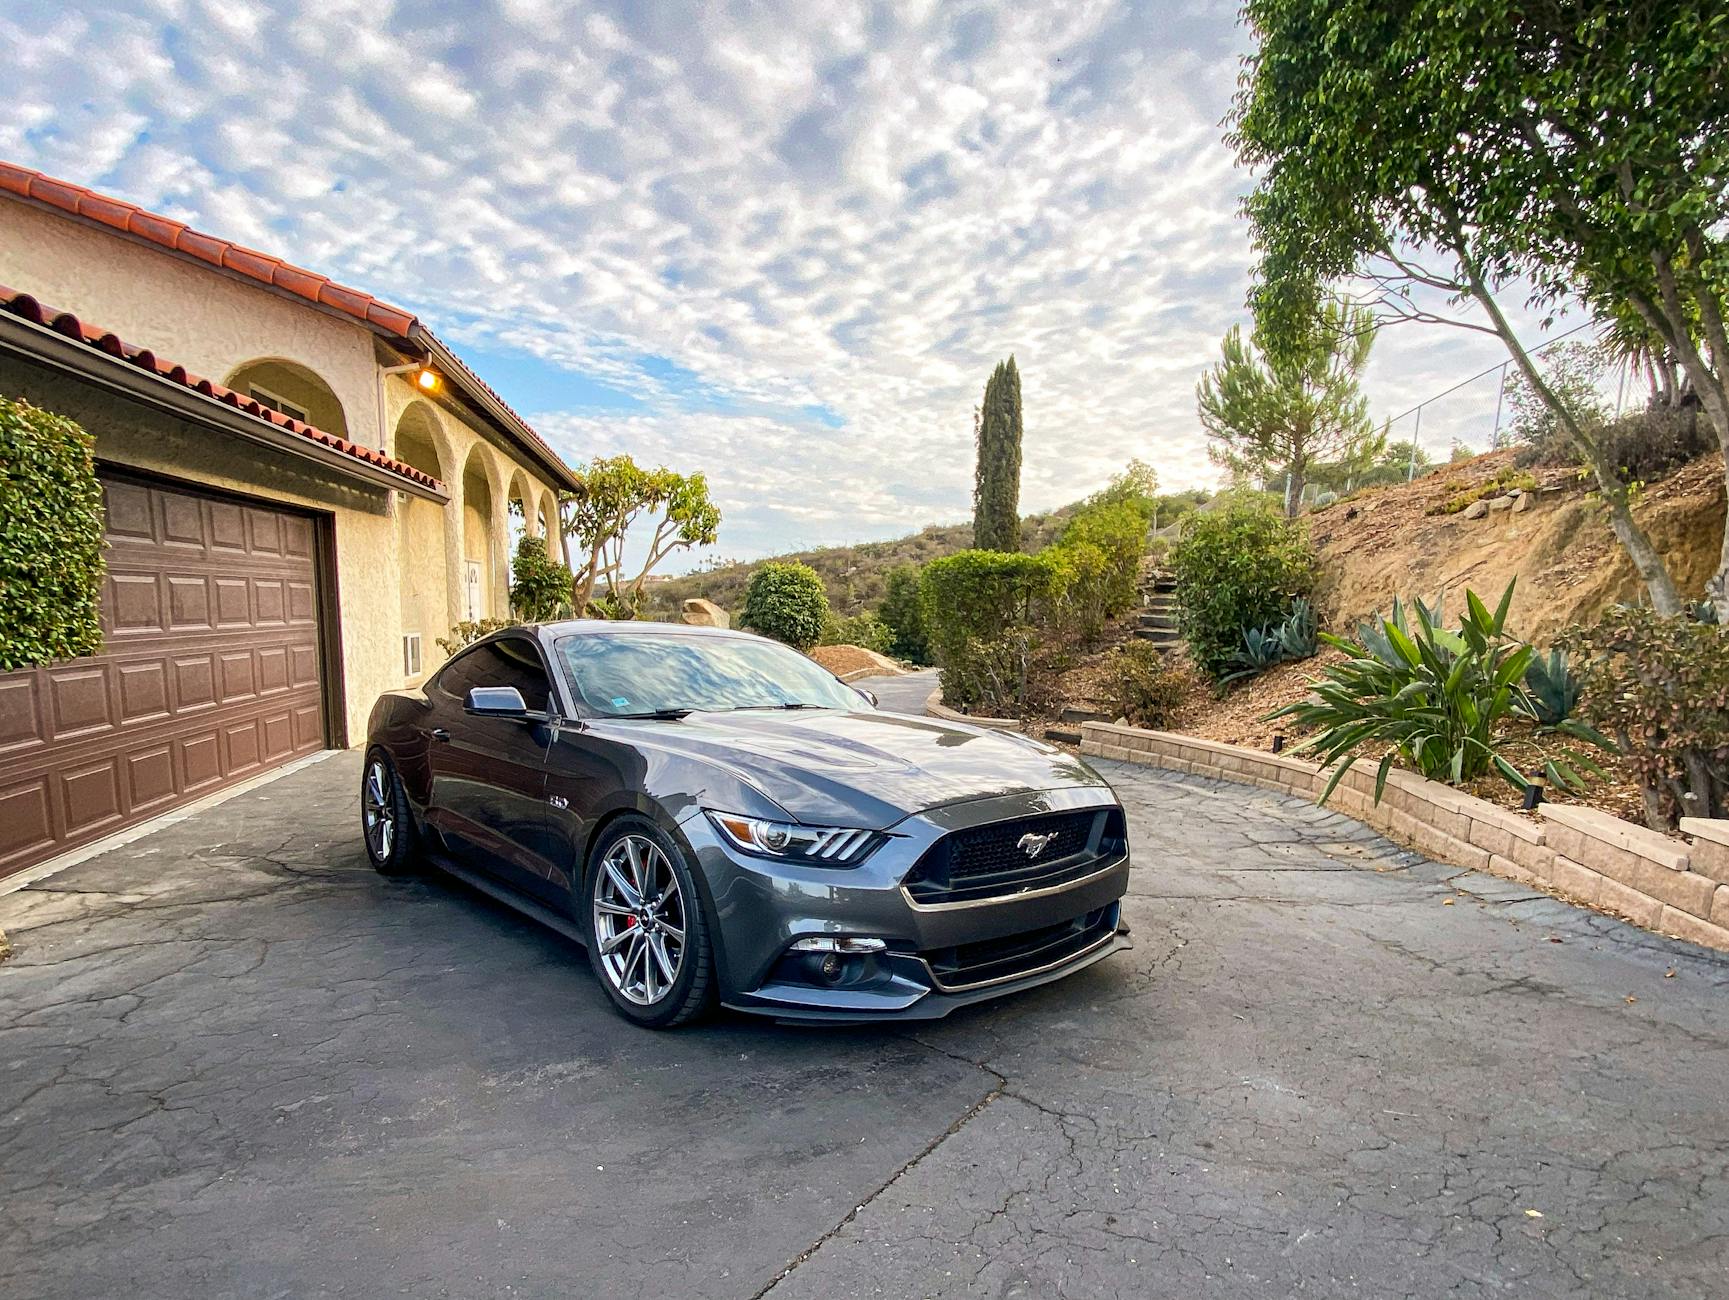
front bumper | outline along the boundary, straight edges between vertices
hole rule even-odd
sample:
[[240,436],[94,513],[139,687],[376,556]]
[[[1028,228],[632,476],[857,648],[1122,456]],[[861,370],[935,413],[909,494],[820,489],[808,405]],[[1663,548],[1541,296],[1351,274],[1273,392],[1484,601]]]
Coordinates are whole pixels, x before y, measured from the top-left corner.
[[[890,841],[855,869],[806,867],[750,857],[727,845],[699,812],[680,823],[706,883],[716,923],[714,939],[721,1002],[733,1009],[799,1021],[865,1021],[938,1018],[961,1006],[1031,988],[1069,976],[1128,946],[1120,905],[1130,872],[1127,851],[1076,879],[1053,888],[962,903],[920,905],[901,882],[935,842],[955,830],[1049,813],[1115,806],[1108,789],[1079,787],[969,801],[915,815],[890,829]],[[843,979],[822,980],[814,958],[793,957],[788,951],[793,941],[813,935],[882,938],[886,953],[848,959]],[[981,951],[989,978],[954,977],[936,954]],[[996,944],[1013,955],[993,958]]]

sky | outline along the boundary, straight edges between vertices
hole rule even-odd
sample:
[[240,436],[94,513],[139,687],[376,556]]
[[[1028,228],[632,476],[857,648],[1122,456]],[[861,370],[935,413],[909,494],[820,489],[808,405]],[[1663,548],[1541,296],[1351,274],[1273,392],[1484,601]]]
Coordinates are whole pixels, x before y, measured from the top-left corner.
[[[1232,0],[1019,0],[1015,3],[561,3],[554,0],[250,3],[245,0],[13,0],[0,11],[0,55],[9,72],[0,157],[112,193],[318,270],[420,314],[572,462],[618,453],[707,475],[724,517],[715,556],[737,558],[891,536],[971,516],[972,413],[995,362],[1013,353],[1022,376],[1025,422],[1022,510],[1046,509],[1085,496],[1135,457],[1151,462],[1170,489],[1217,484],[1195,413],[1194,387],[1228,327],[1242,321],[1252,255],[1237,203],[1251,182],[1221,138],[1247,42]],[[1497,341],[1446,328],[1402,326],[1379,339],[1366,386],[1381,419],[1505,359]],[[1493,377],[1425,411],[1422,441],[1444,455],[1451,436],[1484,446],[1496,406]]]

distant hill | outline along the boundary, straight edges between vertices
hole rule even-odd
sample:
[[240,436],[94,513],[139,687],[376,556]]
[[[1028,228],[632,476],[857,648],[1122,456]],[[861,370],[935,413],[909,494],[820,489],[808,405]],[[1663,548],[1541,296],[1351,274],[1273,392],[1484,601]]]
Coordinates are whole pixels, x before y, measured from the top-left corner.
[[[814,549],[769,558],[805,563],[822,577],[832,606],[842,616],[874,608],[884,596],[886,572],[904,563],[920,564],[968,548],[972,542],[972,524],[932,525],[910,536],[883,541]],[[736,616],[752,573],[767,559],[733,564],[653,583],[647,588],[648,618],[675,617],[685,599],[697,597],[709,600]],[[1034,552],[1053,541],[1070,515],[1078,508],[1078,502],[1045,514],[1024,517],[1021,525],[1022,551]]]

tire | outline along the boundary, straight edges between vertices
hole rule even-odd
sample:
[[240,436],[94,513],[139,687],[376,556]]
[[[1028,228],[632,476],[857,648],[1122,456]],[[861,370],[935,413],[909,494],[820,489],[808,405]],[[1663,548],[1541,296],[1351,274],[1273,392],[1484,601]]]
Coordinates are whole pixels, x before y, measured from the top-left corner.
[[648,819],[631,814],[614,822],[596,842],[587,865],[581,913],[585,921],[591,967],[617,1011],[636,1025],[656,1029],[672,1028],[694,1021],[708,1010],[714,998],[714,963],[706,915],[692,872],[680,847]]
[[361,784],[362,831],[368,859],[375,869],[386,877],[414,874],[419,868],[418,829],[399,776],[389,757],[381,748],[368,751]]

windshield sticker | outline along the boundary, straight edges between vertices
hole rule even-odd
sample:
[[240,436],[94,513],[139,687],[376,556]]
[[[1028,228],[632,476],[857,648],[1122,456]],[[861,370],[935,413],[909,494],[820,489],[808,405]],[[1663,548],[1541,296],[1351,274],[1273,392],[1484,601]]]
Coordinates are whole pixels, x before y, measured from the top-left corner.
[[626,708],[630,706],[631,702],[628,697],[614,697],[611,701],[613,708]]

